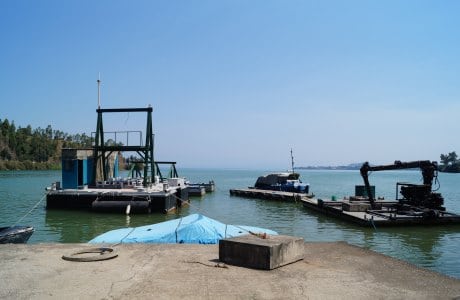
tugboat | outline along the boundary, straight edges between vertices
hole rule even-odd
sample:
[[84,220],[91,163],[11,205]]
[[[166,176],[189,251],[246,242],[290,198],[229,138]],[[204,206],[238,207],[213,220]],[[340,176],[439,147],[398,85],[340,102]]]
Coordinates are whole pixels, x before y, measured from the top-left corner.
[[259,176],[254,186],[255,189],[271,190],[298,193],[309,194],[309,183],[302,183],[299,173],[294,172],[294,161],[292,152],[291,148],[291,172],[272,173],[265,176]]
[[22,243],[26,243],[34,231],[34,228],[30,226],[13,226],[9,227],[0,227],[0,244],[15,243],[15,244]]

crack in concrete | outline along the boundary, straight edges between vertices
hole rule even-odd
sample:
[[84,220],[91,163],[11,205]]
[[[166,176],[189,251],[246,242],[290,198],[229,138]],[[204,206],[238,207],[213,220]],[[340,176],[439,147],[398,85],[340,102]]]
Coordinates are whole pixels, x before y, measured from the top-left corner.
[[[145,259],[143,264],[139,266],[140,265],[136,265],[136,263],[131,264],[130,271],[133,272],[132,276],[126,279],[112,282],[111,286],[108,293],[108,297],[111,299],[116,299],[114,295],[112,295],[115,291],[114,292],[115,285],[121,284],[123,283],[127,283],[135,278],[139,273],[141,271],[150,263],[151,263],[155,256],[158,256],[153,253],[151,254],[144,250],[143,254],[147,256],[148,259]],[[140,270],[135,270],[136,266]]]

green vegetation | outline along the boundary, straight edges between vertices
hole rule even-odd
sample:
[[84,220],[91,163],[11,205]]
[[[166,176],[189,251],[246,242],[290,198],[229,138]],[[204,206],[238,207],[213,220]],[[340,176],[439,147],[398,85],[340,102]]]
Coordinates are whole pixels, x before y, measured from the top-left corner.
[[20,127],[16,128],[14,121],[10,123],[8,119],[0,120],[0,170],[31,170],[60,169],[61,165],[61,148],[80,148],[91,147],[92,139],[85,134],[70,135],[61,131],[52,129],[50,124],[44,129],[40,128],[32,129],[30,125],[24,128]]
[[440,155],[441,163],[440,168],[439,168],[441,172],[460,173],[460,160],[458,160],[458,157],[455,151],[454,151],[445,155],[443,154]]

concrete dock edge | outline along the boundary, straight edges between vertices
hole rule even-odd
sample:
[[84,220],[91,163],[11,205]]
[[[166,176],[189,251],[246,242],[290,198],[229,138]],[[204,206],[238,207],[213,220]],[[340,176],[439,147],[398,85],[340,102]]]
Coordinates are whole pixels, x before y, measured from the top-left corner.
[[115,246],[118,257],[109,260],[92,262],[75,262],[62,260],[61,256],[96,246],[85,244],[58,244],[0,245],[0,260],[2,264],[0,271],[0,299],[184,299],[249,299],[380,299],[452,299],[460,297],[460,280],[453,278],[383,255],[342,242],[330,243],[304,243],[304,259],[269,271],[221,264],[218,260],[219,254],[218,245],[207,245],[129,244]]

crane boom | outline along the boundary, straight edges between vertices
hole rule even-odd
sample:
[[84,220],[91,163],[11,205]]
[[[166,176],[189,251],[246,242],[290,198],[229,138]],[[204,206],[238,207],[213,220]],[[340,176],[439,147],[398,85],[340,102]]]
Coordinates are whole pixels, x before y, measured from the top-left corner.
[[436,162],[432,162],[428,160],[422,160],[420,161],[405,162],[395,161],[393,164],[376,166],[370,166],[368,162],[365,162],[360,169],[360,173],[363,178],[366,191],[372,208],[374,208],[375,200],[373,195],[372,195],[368,177],[369,172],[373,171],[396,170],[403,169],[420,168],[423,178],[423,185],[408,185],[403,187],[401,191],[404,197],[408,199],[411,204],[417,204],[421,203],[425,206],[430,207],[437,207],[443,204],[443,200],[440,194],[436,194],[431,192],[433,180],[437,175],[438,167]]

